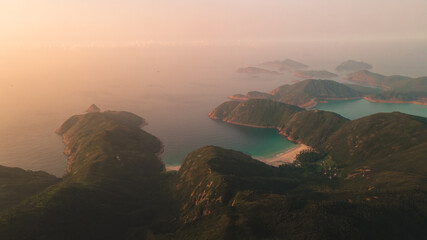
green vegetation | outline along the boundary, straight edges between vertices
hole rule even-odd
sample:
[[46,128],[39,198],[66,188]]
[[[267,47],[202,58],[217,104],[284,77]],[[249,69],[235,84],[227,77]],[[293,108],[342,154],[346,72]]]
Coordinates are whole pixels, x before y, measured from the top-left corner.
[[[291,118],[293,114],[300,111],[304,111],[304,109],[294,106],[275,101],[264,99],[252,99],[240,102],[230,101],[222,104],[208,115],[215,119],[220,119],[224,121],[246,125],[255,125],[261,127],[268,127],[275,128],[278,124],[286,121]],[[254,111],[255,108],[258,111]]]
[[[413,238],[420,238],[425,231],[422,226],[427,223],[426,185],[427,127],[427,119],[400,113],[381,113],[351,121],[327,112],[299,111],[291,117],[285,115],[282,119],[293,119],[300,115],[300,121],[287,120],[285,124],[276,115],[273,119],[279,119],[276,123],[282,134],[293,137],[297,132],[286,131],[286,125],[292,124],[298,131],[307,131],[307,135],[297,138],[300,142],[313,146],[315,150],[301,153],[294,164],[280,166],[281,173],[289,177],[297,177],[302,183],[293,190],[287,193],[286,197],[302,194],[301,200],[310,202],[309,213],[302,207],[295,214],[300,217],[278,229],[287,229],[284,234],[288,234],[290,226],[300,226],[295,222],[302,221],[307,224],[297,230],[293,229],[294,235],[274,235],[269,237],[290,237],[294,239],[312,238],[317,239],[328,238],[373,239],[379,238],[396,239],[408,237]],[[334,125],[326,124],[321,120],[312,120],[323,115],[331,115],[327,119],[341,122]],[[262,107],[245,109],[245,115],[256,115],[247,111],[262,112]],[[319,198],[312,199],[316,195],[308,195],[315,188]],[[238,107],[229,114],[239,115]],[[327,126],[337,126],[336,128],[323,131]],[[254,215],[261,214],[270,210],[264,209]],[[278,216],[273,214],[268,217],[274,219]],[[318,134],[310,129],[324,132]],[[302,231],[308,235],[298,236]],[[327,183],[320,176],[330,180]],[[328,227],[321,224],[328,221]],[[390,226],[394,229],[387,232]],[[335,225],[336,229],[328,228]],[[267,196],[262,196],[263,202]],[[234,116],[227,116],[229,120]],[[316,135],[324,137],[319,139]],[[280,223],[287,222],[282,219]],[[274,224],[269,222],[269,227]]]
[[427,154],[427,120],[426,118],[409,115],[397,112],[391,113],[381,113],[350,121],[346,123],[329,137],[327,141],[322,147],[327,149],[336,162],[343,166],[348,164],[361,167],[366,166],[385,169],[392,171],[402,171],[420,174],[425,174],[427,170],[426,158]]
[[381,92],[382,90],[378,88],[364,86],[353,84],[344,84],[347,86],[357,91],[367,95],[369,94],[373,94]]
[[299,106],[304,106],[311,101],[319,101],[331,99],[337,99],[359,98],[363,96],[363,94],[343,84],[334,81],[328,80],[317,80],[309,79],[290,85],[284,85],[272,91],[275,100],[286,103]]
[[336,114],[322,111],[307,111],[298,107],[266,99],[254,99],[242,102],[226,102],[210,113],[210,117],[235,123],[277,128],[283,133],[315,148],[298,154],[296,163],[283,165],[277,168],[258,161],[243,153],[212,146],[203,147],[188,154],[178,172],[165,172],[163,164],[157,156],[163,150],[159,139],[138,128],[144,122],[142,118],[127,112],[94,112],[71,117],[56,131],[63,136],[69,161],[68,174],[60,180],[45,173],[0,167],[0,186],[4,192],[0,197],[0,239],[422,239],[427,233],[427,188],[426,167],[427,119],[399,113],[378,114],[351,121]]
[[308,111],[298,107],[291,105],[271,100],[261,99],[252,99],[240,102],[232,101],[226,102],[222,104],[210,113],[209,116],[214,119],[218,119],[230,123],[246,125],[258,127],[265,127],[276,128],[282,134],[297,142],[303,142],[312,146],[316,146],[326,141],[327,137],[349,120],[339,115],[334,113],[316,110]]
[[230,97],[232,99],[242,100],[253,99],[271,99],[276,101],[307,108],[316,105],[318,101],[351,99],[356,98],[361,98],[364,94],[353,88],[331,80],[320,80],[309,79],[290,85],[284,85],[273,90],[270,94],[259,92],[249,92],[247,95],[237,94]]
[[31,171],[27,171],[17,168],[12,168],[0,166],[0,212],[5,209],[18,204],[22,201],[34,194],[60,181],[54,176],[44,172],[38,171],[37,172]]

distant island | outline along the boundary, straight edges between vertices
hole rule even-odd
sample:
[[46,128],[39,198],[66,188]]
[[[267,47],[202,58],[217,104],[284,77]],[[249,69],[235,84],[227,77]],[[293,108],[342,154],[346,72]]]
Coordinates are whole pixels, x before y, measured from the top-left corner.
[[252,74],[266,74],[274,75],[278,75],[282,74],[278,72],[265,69],[256,67],[247,67],[245,68],[241,68],[237,69],[238,74],[239,73]]
[[294,162],[276,167],[268,165],[240,152],[213,146],[205,146],[187,154],[179,171],[167,172],[160,157],[164,147],[159,139],[139,128],[145,123],[144,119],[131,113],[114,111],[94,112],[73,116],[62,124],[56,131],[62,135],[66,147],[65,152],[68,157],[68,172],[63,178],[57,178],[43,172],[35,172],[0,166],[0,239],[254,239],[326,239],[332,236],[341,239],[351,236],[361,239],[399,239],[403,236],[418,240],[425,236],[427,187],[425,181],[427,171],[425,162],[427,137],[427,119],[400,113],[381,113],[351,121],[335,113],[315,110],[308,111],[298,107],[267,99],[252,99],[245,101],[230,101],[220,105],[209,114],[211,118],[247,126],[275,128],[293,141],[311,146],[297,155]]
[[339,72],[354,72],[362,70],[368,70],[372,69],[372,66],[369,64],[362,61],[359,61],[349,60],[342,63],[336,67],[336,71]]
[[319,79],[325,79],[334,78],[338,77],[338,75],[334,73],[328,72],[330,71],[320,70],[296,70],[294,75],[300,78],[309,78],[314,79],[312,78]]
[[262,63],[261,66],[264,66],[277,69],[280,71],[291,71],[295,70],[304,69],[308,68],[309,66],[299,62],[290,59],[286,59],[282,61],[278,61],[278,60]]

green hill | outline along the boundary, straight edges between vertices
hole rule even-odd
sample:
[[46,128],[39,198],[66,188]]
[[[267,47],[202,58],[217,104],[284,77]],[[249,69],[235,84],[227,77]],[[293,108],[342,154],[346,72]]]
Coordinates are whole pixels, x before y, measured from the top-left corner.
[[214,119],[219,119],[227,122],[244,125],[252,125],[261,127],[276,128],[278,125],[291,118],[294,113],[305,110],[296,106],[283,103],[271,100],[263,99],[250,99],[250,100],[239,102],[233,101],[225,102],[211,112],[209,116]]
[[340,163],[363,166],[370,166],[383,169],[423,174],[427,173],[427,120],[426,118],[409,115],[397,112],[391,113],[381,113],[372,115],[362,118],[347,122],[330,136],[324,146],[333,158]]
[[348,74],[346,78],[347,80],[358,84],[376,87],[379,87],[386,90],[389,90],[397,88],[406,84],[410,81],[412,80],[412,78],[404,76],[396,75],[390,76],[386,76],[376,73],[371,72],[366,70],[361,70],[363,71],[360,71]]
[[363,94],[343,84],[334,81],[328,80],[319,80],[309,79],[290,85],[284,85],[278,88],[274,89],[271,93],[274,97],[275,100],[290,104],[299,106],[304,107],[314,104],[318,101],[333,100],[342,100],[346,99],[359,98],[363,96]]
[[228,97],[231,99],[236,100],[259,99],[272,99],[276,101],[298,106],[304,108],[309,108],[314,106],[319,102],[330,100],[340,100],[361,98],[364,94],[346,85],[330,80],[322,80],[308,79],[303,81],[289,85],[283,85],[273,90],[270,94],[259,92],[250,92],[246,95],[238,94]]

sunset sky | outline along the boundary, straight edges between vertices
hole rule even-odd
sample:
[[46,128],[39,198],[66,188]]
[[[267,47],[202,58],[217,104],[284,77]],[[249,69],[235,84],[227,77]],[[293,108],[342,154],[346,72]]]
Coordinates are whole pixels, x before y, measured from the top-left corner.
[[194,41],[265,41],[333,39],[343,40],[348,39],[364,40],[387,39],[418,39],[427,38],[427,0],[359,0],[355,1],[331,0],[203,0],[128,0],[124,1],[112,0],[0,0],[0,44],[24,44],[69,43],[155,41],[189,42]]

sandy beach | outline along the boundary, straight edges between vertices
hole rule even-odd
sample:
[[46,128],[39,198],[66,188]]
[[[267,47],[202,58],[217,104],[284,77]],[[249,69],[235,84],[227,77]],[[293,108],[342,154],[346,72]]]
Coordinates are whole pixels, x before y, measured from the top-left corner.
[[166,164],[165,168],[166,166],[166,171],[178,171],[179,170],[181,166],[180,165],[176,166],[167,166]]
[[298,144],[297,146],[283,153],[279,153],[279,154],[273,157],[267,158],[256,158],[259,160],[267,164],[278,167],[278,166],[283,164],[286,163],[291,163],[294,161],[297,154],[304,150],[310,149],[310,147],[306,145],[302,144]]
[[[298,145],[282,153],[277,154],[276,156],[267,158],[265,157],[259,157],[254,159],[256,159],[270,165],[277,167],[285,163],[291,163],[294,161],[297,154],[304,150],[310,149],[310,147],[306,145],[302,144],[298,144]],[[180,166],[166,166],[166,171],[178,171],[180,168]]]

